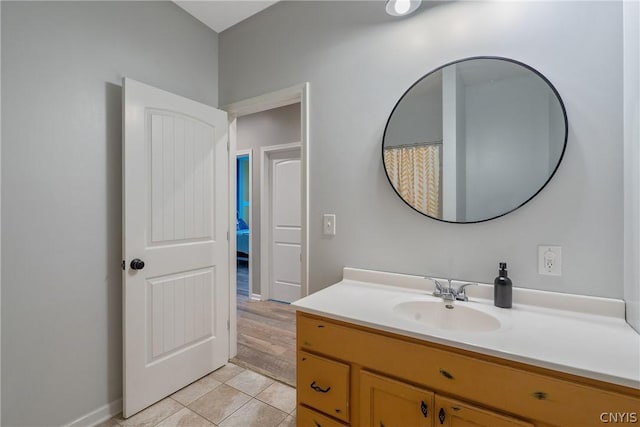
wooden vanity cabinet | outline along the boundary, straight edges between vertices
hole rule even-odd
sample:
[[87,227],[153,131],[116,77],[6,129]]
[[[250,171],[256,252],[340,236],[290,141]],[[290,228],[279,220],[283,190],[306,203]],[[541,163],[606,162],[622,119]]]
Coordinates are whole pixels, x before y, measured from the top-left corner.
[[298,401],[310,407],[343,421],[349,421],[349,365],[308,353],[304,351],[298,351],[297,364],[297,379],[298,385],[306,384],[305,388],[300,385],[297,389]]
[[299,405],[296,412],[296,418],[298,426],[314,427],[344,427],[348,425],[327,416],[317,411],[311,409],[305,406]]
[[366,371],[361,371],[359,377],[360,420],[359,425],[365,426],[404,427],[408,426],[423,427],[433,427],[434,396],[433,392]]
[[633,413],[640,416],[640,390],[633,389],[436,344],[299,312],[297,318],[297,389],[298,413],[313,414],[326,417],[323,423],[298,416],[298,427],[321,427],[341,425],[380,427],[440,426],[549,427],[601,426],[601,413]]
[[483,409],[455,400],[438,395],[430,391],[403,382],[365,371],[360,372],[360,414],[359,425],[370,427],[430,427],[434,426],[461,427],[533,427],[533,424]]
[[503,415],[456,400],[436,395],[435,402],[435,417],[437,421],[437,425],[448,427],[534,427],[532,423],[519,420],[515,418]]

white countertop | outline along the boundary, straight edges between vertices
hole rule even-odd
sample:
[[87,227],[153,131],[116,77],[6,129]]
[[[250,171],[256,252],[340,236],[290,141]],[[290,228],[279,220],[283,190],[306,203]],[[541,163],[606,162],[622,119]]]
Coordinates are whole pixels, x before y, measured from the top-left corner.
[[[469,302],[455,302],[492,315],[501,322],[500,329],[487,332],[469,332],[434,328],[394,313],[393,307],[401,302],[419,300],[442,301],[431,295],[433,287],[425,278],[345,268],[345,280],[293,303],[298,310],[410,337],[546,368],[640,389],[640,335],[624,321],[624,303],[618,300],[514,289],[514,303],[511,309],[495,308],[492,299],[474,297],[469,287]],[[474,293],[486,297],[489,286],[480,286]],[[552,302],[546,306],[523,304],[518,302],[537,303],[546,299]],[[559,300],[568,301],[566,309],[557,309]]]

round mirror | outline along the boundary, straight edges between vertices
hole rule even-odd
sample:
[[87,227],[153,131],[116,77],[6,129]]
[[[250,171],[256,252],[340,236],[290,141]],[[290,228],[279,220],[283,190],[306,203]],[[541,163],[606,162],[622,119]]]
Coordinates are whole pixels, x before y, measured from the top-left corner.
[[544,76],[529,66],[513,60],[494,57],[475,57],[447,64],[431,72],[412,85],[399,100],[388,119],[383,138],[383,162],[388,179],[398,195],[413,209],[432,218],[447,222],[470,223],[485,221],[505,215],[527,203],[548,183],[559,165],[565,150],[568,125],[564,105],[556,89]]

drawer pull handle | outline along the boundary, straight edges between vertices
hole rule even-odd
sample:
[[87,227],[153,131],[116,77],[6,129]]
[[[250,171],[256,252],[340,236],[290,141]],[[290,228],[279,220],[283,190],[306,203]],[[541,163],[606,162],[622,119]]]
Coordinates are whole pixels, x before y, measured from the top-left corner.
[[450,380],[454,379],[453,375],[451,375],[448,371],[441,369],[439,371],[441,375]]
[[438,416],[441,425],[444,424],[445,418],[445,412],[443,408],[440,408],[440,410]]
[[319,424],[315,419],[313,420],[315,427],[322,427],[321,424]]
[[421,411],[424,417],[426,418],[428,413],[428,407],[424,401],[421,401]]
[[316,326],[319,328],[323,328],[326,326],[324,325],[320,324]]
[[541,392],[537,391],[539,392],[534,392],[532,395],[535,399],[540,400],[546,400],[548,396],[548,394],[544,392]]
[[311,388],[317,392],[326,393],[331,390],[331,388],[330,386],[325,389],[324,389],[317,385],[315,381],[313,381],[310,385]]

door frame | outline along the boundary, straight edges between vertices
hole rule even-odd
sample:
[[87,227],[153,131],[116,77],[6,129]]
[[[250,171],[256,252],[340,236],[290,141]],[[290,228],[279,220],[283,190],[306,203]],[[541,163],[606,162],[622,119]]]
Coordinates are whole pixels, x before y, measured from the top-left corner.
[[[254,224],[253,205],[253,149],[248,149],[244,150],[236,150],[236,165],[237,163],[237,158],[243,156],[248,156],[249,170],[248,180],[249,182],[248,188],[249,196],[249,203],[250,207],[249,216],[250,223],[249,234],[248,280],[249,297],[252,298],[252,266],[253,242],[252,236]],[[236,271],[236,286],[237,284],[237,269]],[[236,235],[236,246],[237,244],[237,233]],[[237,251],[235,255],[237,259]],[[238,268],[235,265],[234,268]]]
[[[308,274],[309,252],[308,248],[309,236],[308,224],[309,202],[309,147],[310,143],[309,132],[309,82],[304,82],[276,91],[253,97],[219,107],[229,113],[229,153],[235,153],[237,148],[237,118],[242,116],[264,111],[297,103],[301,104],[301,165],[302,171],[301,175],[302,193],[301,198],[302,228],[301,251],[302,255],[301,270],[301,296],[306,296],[308,292]],[[229,312],[230,316],[229,339],[229,357],[231,358],[237,355],[237,301],[236,297],[237,289],[236,275],[230,275],[230,285]],[[236,166],[235,156],[229,156],[230,192],[234,196],[230,198],[230,218],[235,218],[236,207],[235,196],[235,185]],[[237,245],[235,233],[229,238],[230,253],[235,253]]]
[[[299,142],[266,146],[260,147],[260,227],[261,231],[260,240],[260,284],[261,300],[269,300],[271,291],[270,292],[272,257],[273,253],[272,248],[272,203],[273,189],[271,179],[271,175],[272,169],[270,163],[272,154],[290,151],[300,151],[300,158],[302,163],[302,144]],[[302,281],[301,284],[301,297],[305,296],[302,290]]]

